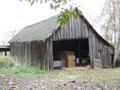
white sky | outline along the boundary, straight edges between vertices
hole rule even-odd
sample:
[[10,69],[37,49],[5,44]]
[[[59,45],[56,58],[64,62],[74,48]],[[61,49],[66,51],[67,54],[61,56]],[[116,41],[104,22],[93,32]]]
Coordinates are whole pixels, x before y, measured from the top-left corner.
[[[38,4],[32,5],[34,6],[30,6],[28,3],[24,2],[20,2],[19,0],[0,0],[0,44],[7,43],[11,37],[9,33],[10,32],[17,31],[17,32],[21,29],[26,26],[40,21],[50,17],[58,13],[59,13],[59,11],[55,11],[50,9],[49,6],[49,4],[42,5]],[[84,15],[88,20],[91,24],[92,24],[95,19],[98,18],[104,5],[105,0],[71,0],[74,1],[79,5],[80,5],[80,7]],[[94,27],[100,34],[100,29],[99,24],[95,24],[95,27]]]

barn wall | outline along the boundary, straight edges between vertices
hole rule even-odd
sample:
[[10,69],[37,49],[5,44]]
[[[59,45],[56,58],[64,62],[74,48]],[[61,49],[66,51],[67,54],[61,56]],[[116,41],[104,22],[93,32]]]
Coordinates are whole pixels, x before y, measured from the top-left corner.
[[59,29],[61,28],[58,29],[60,30],[56,30],[54,34],[53,32],[52,39],[53,40],[60,40],[64,39],[62,40],[67,39],[75,39],[84,38],[88,38],[88,32],[87,25],[83,22],[82,18],[81,20],[79,16],[77,20],[69,20],[69,23],[68,21],[64,28]]
[[38,41],[33,41],[29,43],[27,41],[26,43],[24,42],[10,43],[11,49],[10,47],[11,54],[13,57],[17,57],[17,58],[21,64],[25,64],[34,66],[38,66],[43,69],[53,69],[53,65],[51,64],[53,64],[52,59],[53,61],[52,56],[52,42],[48,40],[46,42]]
[[89,35],[88,33],[89,41],[89,48],[91,63],[92,67],[96,68],[99,67],[111,67],[113,63],[112,60],[113,60],[114,52],[114,47],[110,45],[104,40],[100,37],[102,36],[99,36],[88,22],[84,19],[85,24],[87,25],[88,31]]
[[[107,43],[100,39],[100,37],[99,37],[95,34],[94,33],[95,39],[95,44],[94,42],[95,48],[94,46],[95,49],[94,50],[95,54],[94,52],[94,58],[98,60],[99,61],[100,61],[101,65],[101,67],[111,67],[112,63],[112,54],[114,54],[114,48]],[[98,63],[99,63],[100,62],[98,62]]]
[[106,43],[106,42],[102,40],[100,36],[98,36],[91,26],[84,18],[78,17],[78,19],[76,20],[69,20],[69,23],[68,21],[64,28],[54,31],[56,32],[52,35],[52,39],[53,41],[57,40],[72,39],[77,39],[88,38],[89,40],[89,53],[91,62],[91,66],[94,67],[107,67],[111,66],[112,56],[111,54],[114,53],[114,48]]
[[44,52],[45,48],[43,43],[39,41],[32,41],[30,44],[30,49],[31,53],[30,51],[31,59],[31,65],[36,66],[40,66],[41,68],[45,68],[44,65],[45,63],[44,59],[43,55],[44,57]]
[[53,46],[52,41],[70,39],[81,39],[88,38],[89,42],[89,53],[91,62],[91,66],[94,67],[106,67],[111,65],[111,54],[115,53],[114,52],[114,48],[107,44],[102,40],[101,39],[95,32],[88,23],[89,22],[86,22],[84,18],[78,17],[78,19],[76,20],[70,20],[67,23],[64,28],[57,28],[60,30],[56,30],[45,42],[41,41],[33,41],[29,43],[30,42],[21,42],[23,43],[18,42],[14,43],[10,43],[11,49],[11,55],[18,58],[21,63],[26,63],[30,65],[32,65],[31,64],[36,66],[37,65],[41,67],[41,68],[48,69],[53,69]]
[[47,54],[46,58],[47,56],[47,69],[53,69],[53,46],[52,37],[51,37],[47,39],[45,43],[46,46],[47,44],[46,56]]
[[42,67],[40,68],[47,69],[53,69],[53,60],[52,45],[52,41],[50,39],[46,39],[48,40],[44,42],[42,41],[37,41],[31,42],[31,58],[33,62],[32,61],[33,65],[37,65]]
[[[66,24],[64,28],[57,28],[59,29],[54,32],[56,33],[53,33],[51,39],[52,37],[52,41],[63,40],[79,39],[84,39],[89,38],[89,29],[83,18],[81,16],[79,17],[75,20],[69,20]],[[91,50],[90,55],[91,64],[93,67],[93,60],[92,62],[93,58],[93,50]],[[91,46],[88,47],[92,49],[94,48],[91,48],[93,44],[91,42]],[[90,39],[89,41],[91,41]]]
[[88,27],[89,33],[89,40],[88,38],[89,42],[89,52],[91,64],[92,68],[94,68],[94,53],[95,55],[94,48],[95,50],[94,45],[95,41],[95,37],[90,27]]
[[100,66],[101,68],[102,63],[101,65],[102,61],[100,59],[98,62],[98,57],[95,58],[96,50],[95,42],[95,38],[97,38],[95,35],[95,34],[91,28],[90,25],[86,24],[86,23],[85,19],[84,19],[80,17],[79,16],[77,20],[69,20],[69,21],[64,28],[57,30],[52,36],[52,40],[60,40],[69,39],[67,40],[72,39],[81,39],[88,38],[89,42],[89,53],[91,62],[91,66],[93,67],[96,66]]
[[31,60],[30,49],[30,44],[26,42],[22,43],[18,42],[20,43],[16,42],[18,43],[10,43],[10,51],[12,56],[18,59],[20,63],[25,64],[30,64]]
[[114,47],[113,47],[104,41],[102,40],[101,39],[88,25],[89,29],[89,44],[90,54],[91,58],[90,56],[91,61],[91,65],[96,68],[101,67],[111,67],[112,65],[112,58],[113,60],[112,55],[114,55]]

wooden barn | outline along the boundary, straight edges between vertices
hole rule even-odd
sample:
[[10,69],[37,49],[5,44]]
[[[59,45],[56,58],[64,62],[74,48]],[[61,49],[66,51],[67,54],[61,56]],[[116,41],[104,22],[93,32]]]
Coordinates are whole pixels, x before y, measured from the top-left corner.
[[10,48],[11,54],[13,57],[17,57],[19,61],[23,64],[26,64],[35,66],[39,66],[44,69],[53,69],[53,68],[61,65],[63,67],[67,67],[84,66],[88,65],[92,67],[93,68],[102,68],[111,67],[113,62],[114,52],[114,47],[102,38],[95,30],[85,18],[84,16],[77,16],[79,17],[75,20],[73,20],[69,19],[64,28],[59,27],[57,23],[57,16],[54,16],[48,19],[26,27],[22,30],[14,37],[9,41],[10,43]]

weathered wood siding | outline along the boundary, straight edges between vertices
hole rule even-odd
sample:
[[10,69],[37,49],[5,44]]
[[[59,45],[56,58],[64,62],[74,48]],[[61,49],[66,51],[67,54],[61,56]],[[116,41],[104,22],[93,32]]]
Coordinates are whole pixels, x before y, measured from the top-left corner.
[[[100,61],[101,59],[102,65],[101,63],[102,67],[110,67],[112,63],[112,54],[114,54],[114,48],[111,47],[111,46],[104,42],[99,39],[100,38],[95,38],[95,58],[99,59]],[[96,35],[96,37],[97,37],[97,36]]]
[[87,25],[83,22],[82,18],[81,20],[79,16],[77,20],[69,20],[69,22],[67,22],[64,28],[57,28],[59,29],[55,31],[55,34],[54,32],[52,36],[52,40],[55,40],[53,41],[57,40],[61,40],[64,39],[62,40],[69,39],[77,39],[84,38],[88,38],[88,32]]
[[111,66],[111,62],[112,54],[114,54],[114,48],[103,40],[95,31],[89,23],[85,19],[80,16],[77,20],[69,20],[66,24],[64,28],[57,28],[59,29],[53,32],[53,33],[45,42],[41,41],[23,42],[16,42],[10,43],[11,48],[11,55],[18,58],[19,59],[21,63],[25,64],[34,65],[36,66],[37,65],[41,67],[41,68],[48,69],[53,69],[53,41],[71,39],[81,39],[88,38],[89,44],[89,53],[91,62],[91,66],[94,68],[95,67],[106,67]]
[[55,31],[55,33],[53,33],[52,38],[53,41],[69,39],[81,39],[88,38],[89,42],[89,51],[91,63],[91,65],[93,68],[96,67],[94,68],[99,67],[110,67],[112,63],[111,60],[112,62],[112,54],[114,54],[114,48],[103,40],[102,41],[103,37],[102,39],[95,31],[93,27],[92,29],[92,27],[86,20],[86,19],[80,17],[79,16],[77,20],[69,20],[69,23],[68,21],[64,28],[60,29],[59,27],[58,30]]
[[102,38],[97,35],[92,29],[91,31],[89,27],[89,42],[90,54],[92,63],[94,67],[111,67],[112,63],[112,55],[114,55],[114,47],[113,47],[107,43],[103,40],[102,39]]
[[52,69],[52,60],[53,60],[51,56],[52,56],[51,53],[52,55],[51,51],[52,49],[50,48],[52,44],[48,42],[37,41],[33,41],[31,42],[27,43],[29,42],[19,43],[21,42],[17,43],[19,42],[15,43],[10,43],[11,49],[10,47],[11,54],[13,57],[17,57],[17,58],[21,64],[25,64],[34,66],[38,66],[43,69]]
[[20,63],[25,64],[30,64],[31,60],[30,48],[30,44],[27,42],[22,43],[24,42],[20,43],[22,42],[15,42],[17,43],[13,42],[15,43],[10,43],[10,47],[11,55],[19,60]]

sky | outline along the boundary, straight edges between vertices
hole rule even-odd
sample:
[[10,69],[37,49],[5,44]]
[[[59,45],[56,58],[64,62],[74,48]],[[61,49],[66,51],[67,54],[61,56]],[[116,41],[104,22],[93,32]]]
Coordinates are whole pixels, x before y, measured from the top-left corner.
[[[22,2],[18,0],[0,0],[0,44],[7,44],[7,43],[12,37],[14,33],[18,33],[20,30],[26,26],[30,25],[48,18],[59,13],[61,11],[59,10],[52,10],[49,8],[49,4],[35,4],[32,6],[28,5],[30,4],[26,2]],[[74,3],[80,6],[79,8],[82,10],[83,14],[87,19],[93,26],[97,31],[100,35],[101,33],[100,28],[100,24],[94,22],[100,15],[102,11],[102,9],[104,5],[105,0],[72,0],[72,3]]]

